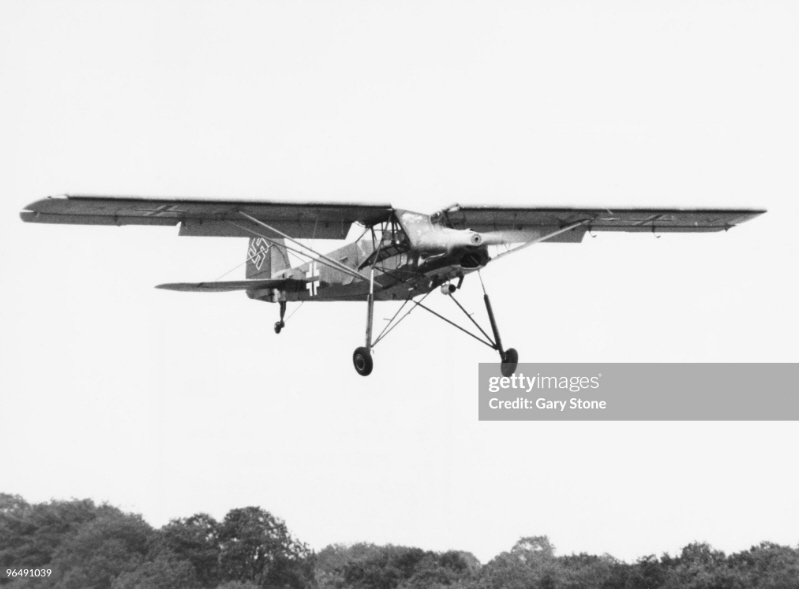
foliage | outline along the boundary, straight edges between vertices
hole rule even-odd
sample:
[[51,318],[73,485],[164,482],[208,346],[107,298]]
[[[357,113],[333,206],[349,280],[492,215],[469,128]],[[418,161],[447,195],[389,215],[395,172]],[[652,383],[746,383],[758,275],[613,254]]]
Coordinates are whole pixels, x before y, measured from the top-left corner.
[[110,589],[115,578],[125,573],[131,573],[144,564],[149,544],[156,532],[138,515],[115,513],[101,516],[80,526],[76,533],[60,545],[54,556],[52,565],[54,581],[59,589]]
[[[338,549],[338,557],[339,565],[336,574],[325,577],[317,576],[320,580],[320,587],[341,588],[386,589],[413,589],[463,586],[460,584],[472,578],[473,574],[479,563],[472,555],[455,551],[436,553],[415,548],[388,545],[381,547],[370,545],[356,545],[350,549]],[[329,567],[330,555],[323,551],[319,557],[325,559],[324,567]],[[350,558],[341,563],[342,553]]]
[[220,569],[219,564],[221,549],[220,550],[218,523],[210,516],[206,514],[197,514],[188,518],[173,520],[161,529],[154,551],[155,553],[166,552],[190,563],[195,571],[197,581],[201,587],[215,587],[220,579]]
[[112,589],[198,589],[202,586],[198,581],[194,567],[190,562],[163,550],[154,559],[144,562],[134,570],[120,574],[112,583]]
[[105,505],[96,506],[91,500],[53,501],[31,505],[19,496],[0,493],[0,566],[33,567],[47,565],[52,562],[55,551],[69,539],[73,537],[81,526],[101,516],[121,515],[118,509]]
[[575,554],[559,556],[547,536],[527,536],[483,566],[470,552],[432,552],[413,547],[369,544],[329,545],[317,554],[291,536],[285,523],[258,506],[231,510],[220,523],[206,513],[173,520],[156,531],[139,516],[87,500],[51,501],[32,505],[17,495],[0,494],[0,565],[7,567],[46,567],[54,570],[50,579],[0,579],[0,585],[21,589],[30,587],[64,589],[334,589],[799,589],[799,549],[766,542],[729,556],[705,543],[690,543],[676,555],[646,556],[629,565],[608,555]]
[[249,581],[260,587],[307,587],[313,582],[312,552],[304,545],[291,537],[285,524],[265,510],[255,507],[230,510],[218,528],[218,538],[220,545],[220,566],[224,579]]

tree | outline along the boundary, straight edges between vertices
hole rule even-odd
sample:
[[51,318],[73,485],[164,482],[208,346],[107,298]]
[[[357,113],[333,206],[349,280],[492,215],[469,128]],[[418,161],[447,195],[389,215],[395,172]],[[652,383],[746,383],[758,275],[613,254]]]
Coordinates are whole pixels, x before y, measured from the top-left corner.
[[329,545],[316,554],[314,571],[317,585],[321,589],[341,589],[345,587],[344,571],[349,564],[362,561],[379,554],[382,548],[368,543],[358,543],[353,545],[337,544]]
[[112,589],[197,589],[201,587],[193,566],[190,562],[166,551],[162,551],[153,559],[145,562],[132,571],[120,574],[112,583]]
[[40,567],[51,563],[58,548],[74,536],[83,525],[101,516],[122,514],[119,510],[106,504],[98,506],[91,500],[54,501],[31,505],[17,495],[0,494],[0,566],[33,567]]
[[[472,580],[475,570],[474,563],[477,559],[470,554],[453,551],[439,554],[427,553],[425,557],[418,562],[414,569],[413,575],[406,581],[398,586],[403,589],[436,589],[448,587],[461,587]],[[479,568],[479,561],[476,562]]]
[[303,544],[292,538],[284,522],[276,518],[266,511],[256,507],[248,507],[229,511],[218,529],[218,536],[221,547],[220,559],[221,575],[224,580],[249,581],[260,587],[287,587],[298,588],[311,586],[313,582],[313,560],[311,551]]
[[714,550],[708,543],[693,543],[684,547],[678,557],[672,560],[663,559],[667,564],[667,574],[663,585],[664,589],[675,589],[679,588],[692,589],[735,589],[740,586],[728,566],[724,552]]
[[666,575],[666,569],[655,555],[648,555],[638,559],[636,563],[630,567],[627,580],[627,587],[634,589],[640,587],[658,588],[662,586],[665,581]]
[[426,552],[418,548],[388,545],[380,547],[366,558],[348,562],[343,571],[345,586],[367,589],[394,589],[404,582],[409,580],[415,573],[419,564],[432,553]]
[[188,518],[173,520],[159,531],[155,552],[165,551],[191,563],[195,572],[197,580],[202,587],[215,587],[220,579],[219,563],[221,551],[219,540],[219,524],[210,515],[200,513]]
[[543,589],[548,589],[556,587],[559,579],[562,575],[561,565],[555,557],[555,548],[546,536],[522,537],[512,548],[509,552],[501,553],[481,569],[479,577],[479,586],[500,589],[525,589],[532,587]]
[[617,583],[620,576],[619,566],[621,563],[611,556],[607,554],[600,556],[581,553],[558,557],[559,573],[557,580],[557,586],[566,589],[591,589],[605,587],[613,587],[613,583]]
[[523,559],[527,559],[538,560],[552,558],[555,554],[555,548],[550,541],[547,536],[533,536],[529,537],[523,537],[518,540],[511,550],[511,553],[518,556]]
[[795,549],[769,542],[763,542],[747,551],[731,555],[728,559],[730,569],[734,571],[740,580],[741,586],[762,589],[795,589],[799,584],[799,548]]
[[143,563],[148,552],[148,547],[154,538],[154,531],[139,515],[125,514],[118,512],[99,517],[82,525],[74,536],[67,538],[58,549],[53,560],[53,575],[58,589],[110,589],[113,581],[122,574],[132,572]]

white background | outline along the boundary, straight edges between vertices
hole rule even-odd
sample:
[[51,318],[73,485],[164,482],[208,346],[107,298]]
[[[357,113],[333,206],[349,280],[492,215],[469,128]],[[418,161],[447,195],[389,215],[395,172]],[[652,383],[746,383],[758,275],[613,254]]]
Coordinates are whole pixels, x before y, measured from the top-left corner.
[[[485,562],[524,535],[548,534],[561,553],[585,551],[632,559],[702,540],[730,552],[766,540],[795,545],[798,539],[797,423],[478,423],[477,362],[494,361],[494,353],[419,310],[376,349],[374,375],[362,379],[351,367],[351,350],[362,344],[365,304],[305,304],[278,337],[272,331],[278,308],[235,294],[200,295],[154,290],[162,282],[214,279],[245,260],[246,240],[177,238],[175,229],[24,226],[16,213],[32,200],[61,193],[390,201],[396,206],[429,213],[454,202],[522,205],[756,206],[769,213],[728,233],[701,235],[602,234],[579,245],[543,244],[502,260],[484,272],[505,344],[518,348],[523,362],[796,362],[797,315],[796,244],[799,143],[799,8],[795,2],[452,2],[4,2],[0,7],[0,442],[0,488],[34,501],[86,496],[141,513],[155,526],[202,511],[220,518],[231,508],[258,504],[286,520],[292,532],[318,550],[330,542],[369,541],[471,551]],[[479,285],[466,283],[460,300],[484,319]],[[396,307],[378,306],[378,326]],[[435,293],[435,307],[446,310],[448,302]]]

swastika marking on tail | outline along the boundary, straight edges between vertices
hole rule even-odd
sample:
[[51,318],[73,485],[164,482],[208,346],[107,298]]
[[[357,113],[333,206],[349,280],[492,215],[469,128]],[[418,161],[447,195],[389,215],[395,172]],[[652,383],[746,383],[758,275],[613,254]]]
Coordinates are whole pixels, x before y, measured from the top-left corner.
[[248,250],[249,257],[253,262],[257,270],[260,271],[264,263],[271,248],[271,244],[264,238],[259,238],[259,239],[252,241]]

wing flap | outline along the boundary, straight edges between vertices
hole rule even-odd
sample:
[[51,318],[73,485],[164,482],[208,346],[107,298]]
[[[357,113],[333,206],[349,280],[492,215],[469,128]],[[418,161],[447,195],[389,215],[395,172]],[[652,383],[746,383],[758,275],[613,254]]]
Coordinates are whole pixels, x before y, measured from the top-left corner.
[[369,226],[388,219],[393,209],[390,204],[371,204],[353,203],[183,199],[99,196],[87,195],[65,195],[60,197],[49,197],[30,204],[20,214],[23,221],[37,223],[96,225],[134,225],[181,226],[180,235],[197,236],[250,237],[254,234],[265,234],[270,237],[278,237],[264,227],[246,219],[243,212],[295,238],[312,239],[345,239],[353,222]]

